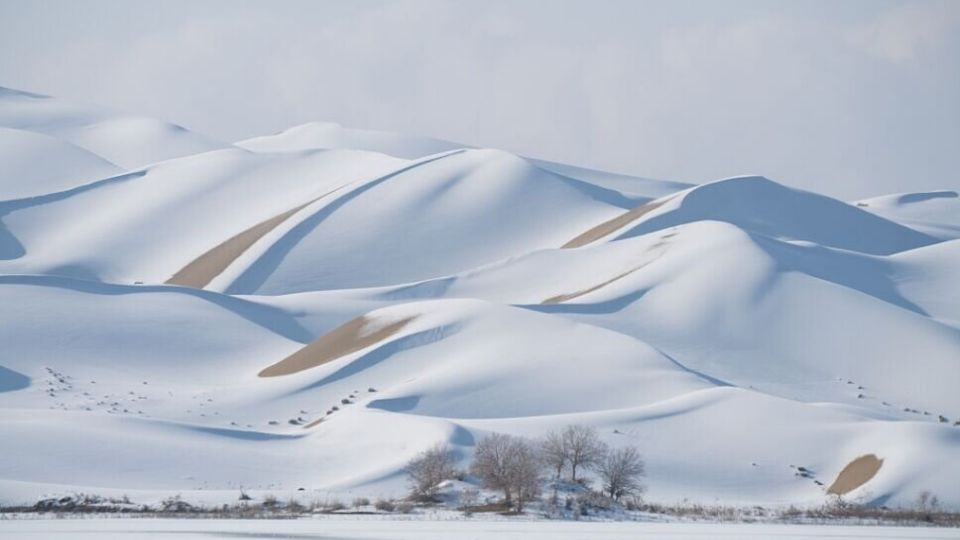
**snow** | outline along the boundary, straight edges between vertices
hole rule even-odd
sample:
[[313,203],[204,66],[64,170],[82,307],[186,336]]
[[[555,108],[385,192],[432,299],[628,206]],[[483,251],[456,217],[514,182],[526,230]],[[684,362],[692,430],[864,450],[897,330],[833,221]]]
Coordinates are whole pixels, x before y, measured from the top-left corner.
[[901,251],[934,243],[936,239],[909,228],[875,216],[859,208],[825,196],[787,187],[762,177],[734,177],[694,187],[671,199],[665,204],[644,217],[641,222],[617,237],[630,237],[694,221],[713,220],[728,222],[745,230],[772,237],[813,242],[822,245],[878,255],[887,255]]
[[[492,431],[534,437],[573,423],[592,425],[611,446],[637,445],[647,462],[648,501],[812,507],[828,501],[825,489],[848,462],[867,453],[884,460],[878,474],[847,497],[877,505],[912,505],[919,493],[930,490],[947,508],[960,509],[960,393],[960,297],[955,283],[960,267],[955,200],[948,192],[884,197],[850,204],[757,177],[730,178],[698,186],[607,173],[428,139],[314,123],[228,147],[163,122],[5,89],[0,94],[0,449],[0,504],[33,504],[40,496],[84,492],[154,503],[174,493],[204,504],[233,503],[241,488],[255,497],[393,497],[405,493],[404,463],[425,448],[446,441],[466,467],[477,439]],[[362,346],[326,351],[315,367],[266,378],[258,374],[359,316],[370,322],[365,335],[399,321],[409,321]],[[483,531],[504,536],[551,534],[553,524],[498,523]],[[562,249],[570,240],[617,218],[616,226],[582,247]],[[196,288],[175,279],[199,260],[208,262]],[[411,536],[457,537],[474,529],[461,529],[410,529]],[[657,524],[611,524],[610,535],[626,535]],[[94,527],[124,527],[125,521],[88,521]],[[362,534],[344,524],[323,534]],[[49,531],[75,522],[38,522]],[[292,535],[316,521],[289,524]],[[31,527],[27,522],[0,522],[0,527]]]
[[599,198],[602,190],[571,183],[534,167],[519,158],[500,151],[470,150],[447,153],[424,159],[382,177],[338,193],[318,203],[285,226],[257,261],[251,262],[233,282],[225,285],[220,282],[213,287],[235,294],[283,294],[303,291],[365,287],[418,280],[461,271],[520,253],[558,245],[589,223],[614,215],[623,209]]
[[62,140],[39,133],[0,127],[0,200],[24,198],[67,189],[95,179],[116,175],[124,172],[120,168],[96,155]]
[[464,145],[426,137],[419,137],[372,130],[349,129],[332,122],[313,122],[294,127],[277,134],[253,138],[236,143],[237,146],[258,152],[292,152],[321,149],[361,149],[407,159],[415,159],[462,148]]
[[956,538],[955,531],[948,529],[860,526],[758,525],[677,523],[595,522],[471,521],[368,520],[337,519],[275,520],[204,520],[104,519],[0,521],[0,532],[45,540],[91,537],[113,540],[132,538],[177,538],[185,540],[244,537],[265,538],[316,538],[335,539],[416,540],[496,539],[530,538],[559,539],[602,538],[606,540],[631,539],[641,537],[699,540],[722,538],[778,539],[787,537],[799,540],[846,538],[917,540]]
[[[374,176],[402,162],[385,156],[347,151],[314,152],[285,156],[261,156],[237,149],[226,149],[156,164],[136,172],[95,182],[74,190],[8,203],[3,220],[9,233],[16,237],[27,253],[21,258],[0,262],[0,271],[7,273],[44,273],[124,283],[165,281],[192,260],[231,236],[256,224],[343,186],[352,178]],[[94,217],[89,214],[89,208],[102,208]],[[72,225],[65,232],[63,223]]]
[[857,201],[856,205],[864,210],[908,226],[941,239],[960,239],[960,195],[955,191],[942,190],[933,192],[893,194]]
[[0,87],[0,127],[17,129],[49,135],[86,150],[117,166],[130,170],[155,162],[225,147],[226,145],[189,131],[180,126],[151,118],[126,114],[93,105],[77,104],[46,96]]

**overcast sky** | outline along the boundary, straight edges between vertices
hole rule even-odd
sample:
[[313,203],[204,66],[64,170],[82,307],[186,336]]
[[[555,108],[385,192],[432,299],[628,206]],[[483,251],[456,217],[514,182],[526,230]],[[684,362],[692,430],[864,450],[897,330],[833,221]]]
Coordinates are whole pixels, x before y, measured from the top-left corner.
[[312,120],[336,121],[348,126],[425,134],[476,145],[498,147],[531,156],[652,177],[700,182],[740,174],[761,174],[788,184],[846,198],[902,191],[960,188],[960,1],[582,1],[434,1],[380,2],[268,1],[0,0],[0,85],[98,103],[160,117],[227,141],[274,132]]

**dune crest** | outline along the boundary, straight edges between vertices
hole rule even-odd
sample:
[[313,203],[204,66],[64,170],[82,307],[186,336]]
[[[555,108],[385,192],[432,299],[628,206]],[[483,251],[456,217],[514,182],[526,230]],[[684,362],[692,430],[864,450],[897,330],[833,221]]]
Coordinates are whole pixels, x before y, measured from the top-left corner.
[[409,317],[386,324],[366,316],[361,316],[347,322],[310,343],[291,355],[259,372],[258,377],[272,377],[292,374],[319,366],[351,353],[361,350],[388,338],[402,329],[416,317]]

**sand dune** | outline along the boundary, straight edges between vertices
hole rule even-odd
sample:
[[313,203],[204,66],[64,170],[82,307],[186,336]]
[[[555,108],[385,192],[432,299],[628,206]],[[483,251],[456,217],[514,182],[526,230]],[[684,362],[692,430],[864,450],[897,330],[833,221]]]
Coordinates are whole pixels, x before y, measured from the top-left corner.
[[250,247],[257,241],[295,213],[309,205],[341,189],[338,188],[305,203],[257,224],[223,242],[195,259],[172,276],[165,283],[199,288],[203,288],[214,278],[222,272]]
[[827,491],[828,494],[843,495],[863,485],[873,478],[880,469],[883,463],[883,459],[879,459],[873,454],[869,454],[859,457],[847,464]]
[[[273,496],[303,503],[316,496],[401,498],[409,492],[404,466],[422,451],[446,443],[461,467],[469,466],[481,438],[493,432],[536,438],[574,423],[592,427],[611,448],[635,447],[644,455],[650,503],[815,508],[839,496],[873,506],[908,507],[926,490],[948,509],[960,509],[960,362],[960,205],[956,190],[865,199],[866,209],[759,177],[733,177],[692,187],[525,159],[496,149],[455,149],[410,160],[362,150],[316,150],[363,145],[413,156],[438,150],[428,140],[314,124],[252,142],[255,151],[231,147],[157,162],[206,145],[168,125],[0,91],[0,232],[0,307],[0,411],[0,505],[18,506],[80,493],[109,497],[131,494],[135,504],[153,504],[180,493],[188,504],[235,503],[240,485],[258,502]],[[145,164],[117,177],[109,159]],[[752,426],[731,436],[730,422]],[[449,486],[454,498],[468,483]]]
[[319,366],[346,355],[366,348],[391,336],[402,329],[416,317],[410,317],[386,324],[367,317],[362,316],[347,322],[312,342],[286,358],[262,370],[258,375],[262,377],[272,377],[292,374]]
[[663,200],[650,202],[628,211],[623,214],[594,227],[581,234],[564,244],[560,249],[568,249],[580,247],[594,242],[622,228],[659,207],[670,199]]

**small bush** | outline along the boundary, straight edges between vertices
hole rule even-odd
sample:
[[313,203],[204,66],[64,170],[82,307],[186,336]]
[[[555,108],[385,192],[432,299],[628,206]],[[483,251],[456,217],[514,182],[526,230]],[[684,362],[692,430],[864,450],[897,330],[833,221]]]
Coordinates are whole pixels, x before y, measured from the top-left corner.
[[338,499],[334,499],[329,501],[325,504],[324,510],[327,512],[335,512],[344,510],[347,508],[345,504]]
[[177,512],[175,513],[189,512],[193,510],[193,506],[182,500],[181,494],[179,494],[165,498],[161,501],[160,506],[161,511],[166,512]]
[[610,510],[615,506],[613,500],[599,493],[592,491],[587,491],[577,495],[577,502],[582,512],[583,511],[588,509],[593,510]]
[[392,512],[396,510],[396,505],[393,501],[385,499],[378,499],[374,504],[375,509],[379,511]]
[[461,507],[471,507],[477,505],[479,500],[480,494],[479,490],[472,488],[465,488],[460,491],[459,498]]
[[363,497],[356,497],[352,502],[352,506],[355,508],[362,507],[370,505],[370,499]]

